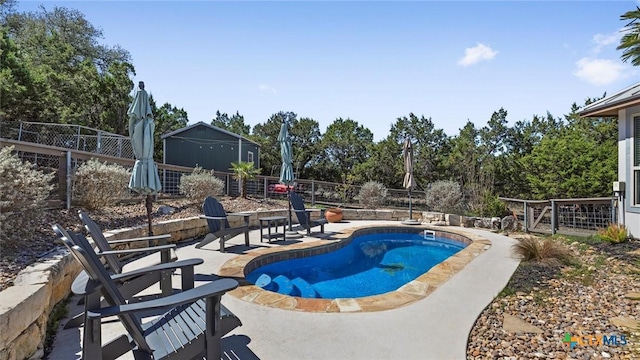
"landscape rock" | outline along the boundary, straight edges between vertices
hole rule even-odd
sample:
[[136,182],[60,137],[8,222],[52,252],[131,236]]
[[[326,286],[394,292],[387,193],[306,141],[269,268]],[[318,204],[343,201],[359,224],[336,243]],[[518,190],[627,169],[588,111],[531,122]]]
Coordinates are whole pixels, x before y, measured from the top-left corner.
[[543,330],[537,327],[532,325],[525,321],[515,316],[504,314],[503,327],[506,332],[513,333],[543,333]]
[[170,206],[163,205],[158,208],[157,213],[162,215],[166,215],[173,214],[176,210],[176,209]]
[[630,292],[625,295],[625,298],[632,300],[640,300],[640,293],[638,292]]
[[513,215],[509,215],[502,218],[501,223],[501,229],[504,231],[513,231],[517,230],[517,225],[518,223],[516,217],[515,219]]
[[630,329],[636,329],[640,328],[640,321],[627,317],[614,317],[609,319],[609,322],[614,325],[621,327],[624,327]]

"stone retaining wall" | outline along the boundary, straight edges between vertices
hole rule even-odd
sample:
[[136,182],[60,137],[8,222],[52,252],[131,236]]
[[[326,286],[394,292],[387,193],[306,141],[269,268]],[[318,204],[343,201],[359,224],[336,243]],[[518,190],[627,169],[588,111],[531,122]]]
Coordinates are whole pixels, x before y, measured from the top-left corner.
[[[19,273],[12,286],[0,292],[0,360],[17,359],[41,359],[44,354],[43,349],[46,333],[47,320],[54,306],[69,295],[71,284],[81,269],[80,266],[66,250],[60,249],[48,254],[45,259],[26,268]],[[208,233],[207,221],[193,216],[192,218],[164,221],[153,224],[153,234],[172,234],[169,242],[174,243],[204,236]],[[109,240],[116,240],[147,236],[147,226],[122,229],[105,232],[105,237]],[[259,226],[258,217],[286,215],[288,210],[277,210],[251,213],[250,226]],[[242,217],[229,216],[230,226],[237,226],[243,221]],[[146,247],[145,242],[135,242],[131,247]],[[116,246],[119,249],[129,247],[129,244]]]
[[[69,296],[71,283],[80,271],[80,265],[64,250],[55,250],[42,261],[32,265],[21,271],[12,286],[0,292],[0,360],[17,359],[42,359],[47,322],[49,315],[56,304]],[[208,233],[206,219],[190,218],[159,222],[153,225],[154,234],[172,234],[170,242],[175,243],[204,236]],[[343,209],[344,220],[403,220],[408,218],[409,214],[408,210]],[[463,225],[464,221],[461,216],[429,212],[413,212],[413,218],[426,223],[440,223],[444,225]],[[147,226],[116,230],[104,233],[108,240],[117,240],[135,237],[141,237],[147,235]],[[259,227],[259,218],[270,216],[287,216],[288,210],[279,210],[252,212],[249,219],[250,226]],[[238,226],[243,221],[242,217],[229,216],[230,227]],[[312,212],[312,219],[318,219],[320,212]],[[138,242],[137,246],[144,247],[143,242]]]

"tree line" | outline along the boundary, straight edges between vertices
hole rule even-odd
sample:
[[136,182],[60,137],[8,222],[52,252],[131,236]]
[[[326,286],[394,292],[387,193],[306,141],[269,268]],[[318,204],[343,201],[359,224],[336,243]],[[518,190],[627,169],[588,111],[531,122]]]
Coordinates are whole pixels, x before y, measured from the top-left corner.
[[[239,112],[230,115],[216,111],[211,120],[211,124],[249,138],[261,145],[261,173],[269,175],[282,164],[277,138],[282,120],[289,123],[293,146],[294,168],[300,178],[355,184],[377,181],[389,188],[402,188],[403,174],[402,145],[407,136],[414,144],[414,174],[419,190],[425,190],[437,180],[452,180],[461,185],[468,204],[480,206],[488,195],[532,199],[611,196],[611,182],[617,178],[617,118],[582,118],[577,114],[581,107],[599,99],[586,99],[581,106],[573,102],[564,117],[534,115],[509,126],[507,109],[499,108],[482,126],[468,121],[456,136],[446,134],[431,117],[409,113],[392,120],[388,136],[374,143],[372,131],[354,119],[338,117],[322,133],[317,121],[289,111],[277,112],[264,122],[250,127]],[[25,13],[16,12],[14,0],[0,1],[0,120],[5,121],[27,121],[83,125],[128,136],[126,112],[131,101],[135,69],[127,49],[102,44],[103,34],[77,10],[61,7]],[[151,95],[151,104],[156,124],[156,159],[162,159],[160,135],[187,126],[189,119],[184,109],[169,103],[158,106]],[[636,43],[620,45],[632,62],[637,56]],[[626,26],[633,31],[637,26],[628,12],[620,18],[632,21]]]

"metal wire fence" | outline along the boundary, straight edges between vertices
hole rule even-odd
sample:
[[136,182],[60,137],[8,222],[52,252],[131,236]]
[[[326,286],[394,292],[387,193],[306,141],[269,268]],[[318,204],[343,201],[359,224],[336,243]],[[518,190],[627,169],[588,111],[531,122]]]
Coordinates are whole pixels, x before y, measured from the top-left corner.
[[578,235],[589,234],[616,222],[617,204],[615,198],[588,198],[566,199],[556,199],[541,201],[501,198],[524,225],[524,230],[529,231],[554,234],[555,232]]
[[[103,162],[118,164],[131,168],[135,160],[129,137],[77,125],[28,122],[14,122],[2,120],[0,124],[0,138],[14,140],[20,145],[15,151],[23,161],[28,161],[37,169],[47,173],[58,173],[50,200],[61,199],[68,207],[73,200],[71,196],[75,171],[87,160],[94,157]],[[615,200],[611,198],[581,199],[570,199],[539,201],[503,198],[507,205],[524,224],[527,231],[577,233],[592,232],[615,222],[616,206]],[[328,206],[359,207],[358,195],[362,186],[302,179],[298,179],[296,184],[291,188],[302,195],[310,203]],[[247,182],[247,193],[252,196],[267,198],[287,198],[287,188],[279,183],[276,176],[258,176]],[[159,174],[163,186],[162,195],[180,196],[179,186],[181,177],[192,172],[191,168],[161,164],[158,164]],[[405,208],[409,206],[409,197],[406,189],[387,189],[387,196],[382,206],[390,208]],[[225,195],[238,196],[241,191],[239,182],[233,178],[233,174],[224,172],[214,172],[213,175],[224,181]],[[413,209],[418,211],[427,210],[425,193],[421,191],[413,191],[411,202]],[[24,145],[31,142],[34,146]],[[12,144],[0,144],[4,146]]]
[[[15,152],[23,161],[27,161],[32,164],[34,168],[49,173],[57,173],[53,191],[50,199],[52,203],[57,200],[61,201],[58,206],[70,207],[74,200],[73,196],[81,195],[74,188],[75,171],[87,161],[93,158],[108,164],[119,164],[129,169],[133,168],[134,160],[101,154],[93,153],[75,149],[46,147],[38,144],[7,140],[1,139],[0,146],[15,146]],[[361,207],[358,200],[358,195],[361,187],[356,185],[350,185],[303,179],[299,179],[291,189],[301,194],[309,203],[327,206],[341,206],[347,208],[356,208]],[[266,198],[278,198],[285,199],[287,195],[287,187],[279,183],[279,178],[271,176],[258,176],[247,182],[247,191],[250,196]],[[192,172],[193,168],[162,164],[158,164],[159,177],[162,183],[162,188],[160,196],[181,196],[179,186],[181,177]],[[407,191],[402,189],[388,189],[388,195],[382,207],[393,208],[408,208],[409,201]],[[220,172],[215,171],[212,175],[223,181],[225,194],[231,196],[239,196],[241,191],[239,182],[234,177],[232,173]],[[424,192],[414,191],[412,202],[413,208],[417,211],[426,210]]]
[[134,158],[131,142],[128,137],[100,130],[78,125],[48,123],[28,122],[15,122],[3,120],[0,124],[0,136],[6,139],[21,141],[95,153],[98,154],[130,159]]
[[[42,149],[34,148],[27,151],[18,151],[21,158],[46,171],[59,172],[72,178],[74,171],[92,156],[106,163],[116,163],[127,166],[132,166],[134,157],[130,139],[124,136],[82,126],[76,125],[32,122],[14,122],[2,120],[0,124],[0,137],[7,139],[62,148],[71,150],[71,160],[68,164],[61,164],[59,152],[52,151],[45,155]],[[304,196],[310,203],[330,206],[359,207],[358,195],[361,187],[357,185],[335,183],[311,180],[299,179],[293,189]],[[286,187],[282,187],[278,182],[278,178],[273,176],[259,176],[247,182],[248,194],[261,197],[281,198],[286,197]],[[190,173],[192,169],[168,165],[158,164],[164,194],[173,195],[180,195],[178,186],[182,175]],[[388,189],[388,195],[383,206],[388,207],[402,208],[410,206],[407,190],[402,189]],[[235,196],[240,194],[240,183],[234,180],[232,174],[223,172],[214,172],[214,176],[219,177],[225,184],[226,195]],[[423,191],[414,191],[411,202],[415,210],[427,210]],[[79,156],[77,152],[93,153],[89,158],[86,154]],[[59,189],[56,193],[65,193],[66,189]],[[65,173],[61,172],[62,167]]]

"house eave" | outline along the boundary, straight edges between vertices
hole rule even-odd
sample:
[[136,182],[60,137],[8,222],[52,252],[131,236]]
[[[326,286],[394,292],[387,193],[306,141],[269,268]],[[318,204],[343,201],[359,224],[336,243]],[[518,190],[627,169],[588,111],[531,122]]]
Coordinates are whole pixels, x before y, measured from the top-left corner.
[[617,103],[611,103],[604,106],[598,107],[591,109],[586,109],[578,114],[581,116],[586,117],[617,117],[619,110],[633,106],[640,105],[640,97],[632,99],[626,99]]

